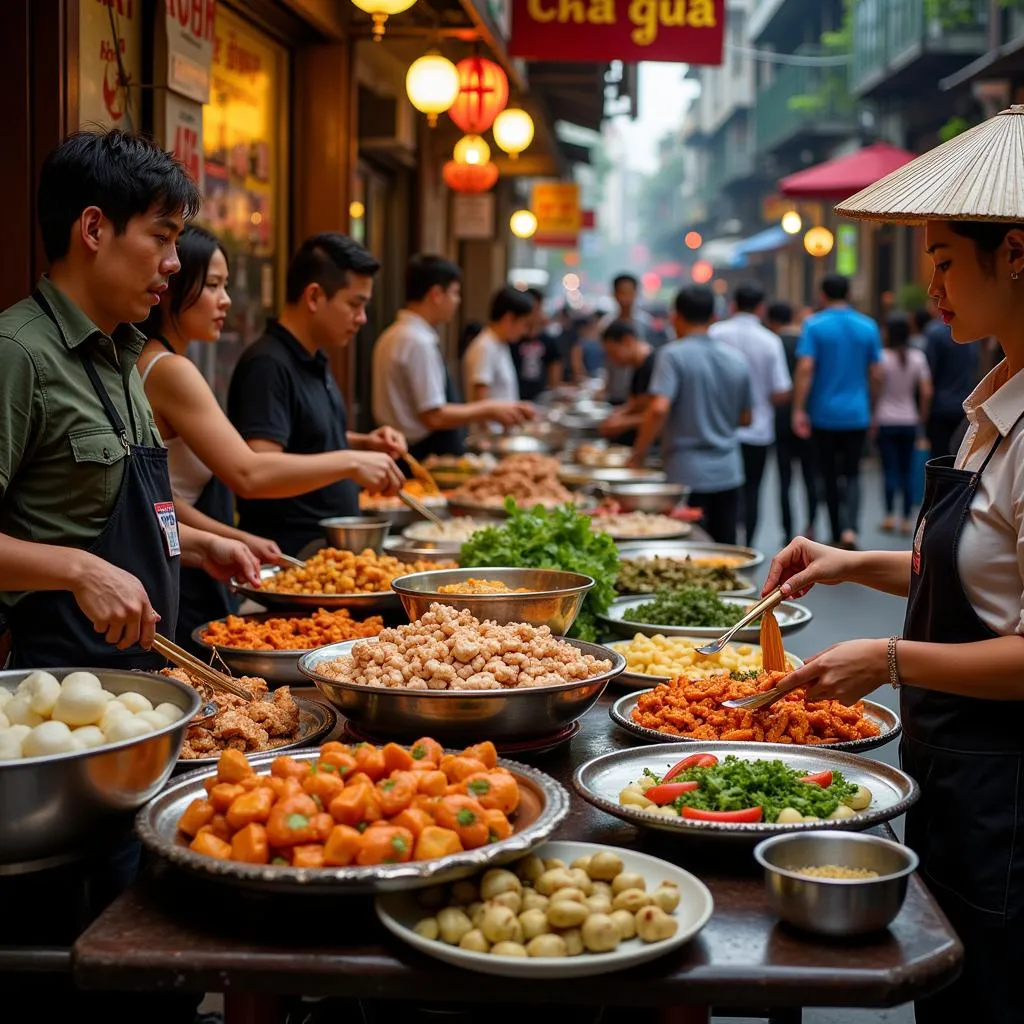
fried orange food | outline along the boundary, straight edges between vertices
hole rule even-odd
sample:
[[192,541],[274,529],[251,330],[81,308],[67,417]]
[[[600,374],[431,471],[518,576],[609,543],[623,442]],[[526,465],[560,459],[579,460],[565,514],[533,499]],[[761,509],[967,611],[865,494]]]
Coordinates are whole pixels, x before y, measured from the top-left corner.
[[721,701],[754,695],[778,684],[786,673],[761,673],[754,679],[720,675],[698,680],[676,679],[641,695],[631,716],[638,725],[670,735],[684,736],[690,739],[785,743],[800,745],[823,745],[878,736],[879,726],[865,717],[863,703],[847,706],[835,701],[807,701],[804,689],[794,690],[769,707],[754,711],[721,707]]
[[260,620],[230,615],[223,621],[214,621],[201,635],[202,641],[213,646],[251,650],[277,650],[282,651],[307,650],[347,640],[375,637],[383,627],[383,620],[379,615],[362,620],[353,619],[347,608],[334,611],[319,609],[313,615],[304,617],[273,617]]
[[[333,740],[321,746],[317,760],[307,761],[280,755],[271,762],[269,775],[259,775],[235,749],[223,752],[215,776],[206,781],[207,799],[194,799],[178,822],[179,833],[192,850],[222,859],[303,867],[371,865],[430,859],[486,845],[510,837],[520,795],[516,778],[497,764],[494,746],[487,742],[466,749],[459,755],[446,755],[434,739],[424,738],[406,748],[391,743],[381,749],[368,744],[349,746]],[[441,787],[429,787],[436,795],[423,792],[419,783],[429,775],[439,775]]]
[[392,580],[399,576],[438,569],[455,567],[456,562],[438,562],[420,561],[405,563],[392,556],[378,555],[370,548],[359,553],[333,548],[324,548],[308,559],[304,566],[283,570],[264,582],[263,590],[277,593],[330,594],[377,593],[390,591]]

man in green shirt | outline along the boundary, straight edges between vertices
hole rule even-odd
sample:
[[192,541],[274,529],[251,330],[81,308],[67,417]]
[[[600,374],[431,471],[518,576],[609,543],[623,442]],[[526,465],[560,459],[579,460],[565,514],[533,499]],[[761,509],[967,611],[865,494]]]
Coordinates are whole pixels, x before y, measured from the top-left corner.
[[258,580],[258,564],[245,545],[176,523],[164,450],[134,364],[146,339],[130,324],[144,320],[179,267],[174,240],[201,205],[201,194],[181,166],[152,142],[117,131],[71,135],[46,158],[40,175],[38,213],[50,271],[31,296],[0,314],[0,608],[12,630],[15,667],[78,665],[155,669],[163,662],[148,649],[159,622],[173,637],[179,562],[202,567],[221,580],[236,575]]

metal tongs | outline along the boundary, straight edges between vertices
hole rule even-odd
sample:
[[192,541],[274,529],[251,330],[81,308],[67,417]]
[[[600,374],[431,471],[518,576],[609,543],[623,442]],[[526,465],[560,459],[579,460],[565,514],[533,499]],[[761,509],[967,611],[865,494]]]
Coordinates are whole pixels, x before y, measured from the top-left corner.
[[400,499],[410,508],[434,524],[440,526],[444,525],[442,519],[433,511],[419,501],[403,488],[399,492]]
[[764,613],[773,609],[782,602],[784,597],[781,588],[776,588],[768,596],[749,608],[745,615],[719,638],[696,649],[698,654],[707,655],[716,654],[723,650],[737,632],[754,621]]
[[204,663],[190,653],[160,634],[155,634],[152,644],[152,648],[179,667],[185,669],[216,689],[222,690],[249,702],[255,699],[253,695],[248,689],[236,682],[232,678]]

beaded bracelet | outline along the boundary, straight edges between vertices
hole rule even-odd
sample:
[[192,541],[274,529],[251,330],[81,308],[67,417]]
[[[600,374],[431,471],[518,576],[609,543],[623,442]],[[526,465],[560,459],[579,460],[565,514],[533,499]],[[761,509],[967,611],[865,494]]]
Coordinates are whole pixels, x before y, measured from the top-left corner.
[[892,636],[888,639],[887,650],[887,654],[889,674],[889,682],[894,689],[900,689],[902,685],[898,670],[896,653],[897,643],[901,638],[897,636]]

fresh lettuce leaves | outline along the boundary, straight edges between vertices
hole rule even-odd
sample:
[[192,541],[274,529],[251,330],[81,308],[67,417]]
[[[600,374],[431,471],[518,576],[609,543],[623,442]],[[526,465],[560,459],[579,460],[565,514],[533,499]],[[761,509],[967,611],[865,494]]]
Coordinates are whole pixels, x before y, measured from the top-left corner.
[[505,507],[510,516],[503,523],[477,531],[461,547],[461,563],[463,567],[502,566],[553,569],[582,573],[595,578],[595,586],[588,592],[579,615],[568,635],[586,641],[597,642],[600,633],[597,615],[606,612],[616,594],[614,589],[620,566],[616,545],[609,535],[591,529],[590,518],[568,503],[550,510],[538,505],[530,509],[519,508],[513,498],[506,498]]

